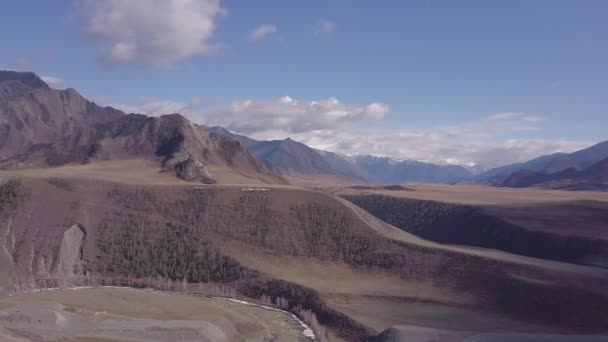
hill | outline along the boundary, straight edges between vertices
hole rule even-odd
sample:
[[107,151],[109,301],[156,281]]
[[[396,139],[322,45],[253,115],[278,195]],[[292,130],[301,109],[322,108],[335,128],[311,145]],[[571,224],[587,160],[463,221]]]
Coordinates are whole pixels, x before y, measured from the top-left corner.
[[4,294],[48,287],[115,285],[153,288],[202,293],[221,288],[222,293],[279,305],[295,312],[308,310],[327,331],[328,340],[336,337],[349,341],[361,341],[393,325],[410,324],[436,328],[489,332],[509,330],[530,332],[597,332],[606,330],[608,323],[602,314],[608,306],[608,298],[603,290],[608,283],[605,272],[600,269],[523,257],[501,252],[440,244],[419,238],[380,221],[350,203],[327,193],[288,187],[194,186],[184,182],[171,185],[145,180],[131,184],[109,181],[93,173],[72,172],[47,176],[43,168],[22,173],[11,171],[0,171],[0,233],[7,238],[0,240],[0,287]]

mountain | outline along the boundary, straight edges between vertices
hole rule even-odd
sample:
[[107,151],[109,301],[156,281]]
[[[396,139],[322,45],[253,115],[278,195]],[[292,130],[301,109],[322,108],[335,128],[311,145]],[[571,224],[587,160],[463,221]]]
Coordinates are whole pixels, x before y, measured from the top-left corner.
[[128,114],[110,107],[102,107],[85,99],[73,89],[57,90],[50,88],[34,73],[0,72],[0,168],[4,169],[55,166],[73,163],[86,163],[105,160],[139,158],[157,160],[164,171],[177,171],[178,176],[209,183],[213,181],[206,166],[226,167],[246,176],[284,183],[283,179],[270,171],[247,150],[243,143],[226,136],[209,132],[204,127],[194,124],[180,114],[174,114],[152,117],[140,114]]
[[346,178],[358,183],[362,181],[380,184],[395,184],[409,182],[432,183],[442,183],[451,184],[470,179],[473,173],[464,167],[455,165],[440,165],[415,161],[396,161],[389,158],[370,156],[361,156],[351,157],[331,152],[314,149],[291,139],[267,141],[259,141],[240,135],[232,133],[221,127],[209,127],[208,130],[215,133],[229,136],[244,143],[252,153],[265,163],[268,168],[282,174],[289,175],[293,174],[311,176],[328,175]]
[[471,172],[473,176],[476,176],[488,170],[484,165],[480,164],[477,164],[473,165],[466,165],[462,166],[464,167]]
[[568,154],[562,153],[554,153],[556,154],[547,155],[539,157],[523,163],[515,163],[495,168],[481,173],[474,178],[472,182],[492,185],[500,185],[512,174],[524,170],[528,170],[536,172],[543,173],[553,161]]
[[337,170],[332,168],[328,161],[320,154],[318,150],[313,149],[304,144],[295,141],[289,138],[284,140],[258,141],[245,136],[232,133],[222,127],[214,126],[206,129],[209,131],[221,135],[227,136],[239,141],[246,145],[249,150],[271,170],[286,175],[337,175],[342,173]]
[[558,153],[542,156],[523,163],[517,163],[499,167],[489,170],[478,175],[471,182],[498,186],[503,185],[514,173],[519,173],[515,178],[524,177],[529,177],[532,173],[519,171],[531,171],[542,174],[548,175],[564,171],[570,169],[581,171],[586,169],[605,158],[608,158],[608,141],[604,141],[587,148],[571,153]]
[[528,170],[521,170],[510,175],[501,186],[518,188],[534,186],[543,188],[569,190],[608,190],[608,158],[606,158],[586,169],[587,170],[580,171],[573,167],[565,170],[549,174]]
[[288,138],[284,140],[262,141],[248,145],[249,149],[272,170],[284,174],[305,174],[309,175],[320,174],[331,174],[335,173],[321,155],[313,149],[306,145]]
[[[482,173],[473,178],[472,182],[497,186],[514,187],[524,187],[536,185],[547,182],[551,182],[560,181],[565,182],[566,179],[577,179],[581,177],[585,177],[586,173],[581,173],[608,157],[608,140],[584,149],[571,153],[558,153],[542,156],[523,163],[517,163],[499,167]],[[588,184],[587,187],[594,188],[594,186]]]
[[410,182],[453,184],[470,178],[473,174],[464,167],[455,165],[440,165],[410,160],[402,161],[395,161],[389,158],[370,156],[360,156],[356,158],[356,162],[359,167],[364,173],[364,177],[375,183],[388,184],[394,184]]
[[604,141],[587,148],[568,154],[562,155],[551,160],[546,166],[544,171],[549,174],[559,172],[571,168],[578,170],[585,170],[604,158],[608,158],[608,141]]
[[102,107],[85,99],[73,89],[60,90],[50,89],[39,77],[32,73],[27,73],[0,71],[0,160],[17,154],[24,153],[38,145],[59,141],[68,136],[77,137],[89,136],[92,132],[94,125],[113,121],[125,114],[121,111],[108,107]]
[[356,158],[332,152],[320,150],[316,150],[327,163],[331,169],[352,179],[366,180],[364,176],[365,172],[363,171],[358,163]]
[[210,127],[204,127],[207,131],[220,135],[229,137],[242,143],[246,146],[249,146],[259,142],[259,141],[253,139],[246,136],[233,133],[220,126],[214,126]]

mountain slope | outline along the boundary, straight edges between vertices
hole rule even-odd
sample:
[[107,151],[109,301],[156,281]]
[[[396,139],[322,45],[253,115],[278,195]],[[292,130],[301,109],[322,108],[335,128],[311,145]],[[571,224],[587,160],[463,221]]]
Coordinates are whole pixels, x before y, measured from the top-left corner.
[[574,190],[608,190],[608,158],[606,158],[588,168],[582,171],[578,171],[574,167],[558,172],[550,174],[541,173],[528,170],[521,170],[510,175],[501,186],[519,188],[532,186],[537,187],[553,189]]
[[608,141],[604,141],[587,148],[568,154],[560,156],[550,161],[548,165],[545,168],[545,172],[550,174],[562,171],[571,168],[578,170],[584,170],[601,160],[608,157]]
[[438,165],[434,164],[408,160],[399,162],[388,158],[369,156],[359,156],[354,158],[359,168],[364,173],[363,177],[375,183],[386,184],[395,184],[411,182],[453,184],[468,179],[472,176],[471,172],[462,166],[452,165]]
[[365,180],[364,176],[364,172],[357,163],[356,157],[352,157],[332,152],[320,150],[316,150],[322,157],[324,159],[331,169],[336,171],[353,179]]
[[85,99],[73,89],[61,90],[50,89],[39,77],[32,73],[0,72],[0,86],[2,96],[0,100],[0,168],[26,168],[65,165],[71,163],[86,163],[104,160],[139,158],[156,160],[165,171],[178,171],[177,175],[193,180],[213,181],[207,171],[208,166],[226,167],[250,178],[261,178],[271,182],[286,183],[283,179],[270,171],[249,152],[242,143],[229,137],[209,132],[178,114],[150,117],[139,114],[127,114],[110,107],[103,108]]
[[315,150],[301,143],[288,138],[284,140],[262,141],[251,144],[247,147],[272,170],[285,174],[304,174],[308,175],[323,174],[332,174],[336,173]]
[[[558,153],[542,156],[523,163],[516,163],[492,169],[482,173],[474,178],[471,182],[499,186],[507,186],[518,183],[517,179],[524,178],[529,179],[522,184],[528,182],[541,183],[541,175],[547,176],[552,174],[556,174],[570,169],[576,171],[581,171],[586,169],[608,157],[608,140],[584,149],[571,153]],[[537,180],[532,181],[533,174],[540,174],[533,177],[537,178]],[[565,175],[558,175],[555,177],[561,177]],[[546,177],[548,181],[552,177]],[[524,186],[520,184],[518,187]]]
[[566,155],[565,153],[554,153],[556,154],[547,155],[539,157],[523,163],[515,163],[495,168],[484,172],[476,176],[472,182],[493,185],[500,185],[513,173],[523,170],[528,170],[542,173],[552,161]]
[[410,182],[435,183],[456,183],[470,178],[473,174],[464,167],[455,165],[439,165],[414,161],[395,161],[389,158],[370,156],[361,156],[351,157],[331,152],[313,149],[303,144],[290,139],[269,141],[259,141],[240,135],[234,134],[218,126],[208,128],[209,131],[229,136],[242,142],[247,145],[248,149],[267,165],[272,170],[284,174],[294,174],[310,176],[321,175],[331,175],[348,178],[353,182],[367,182],[381,184],[392,184]]
[[39,77],[32,73],[24,73],[0,71],[0,160],[19,153],[24,153],[37,144],[46,144],[62,140],[67,136],[78,137],[86,137],[92,133],[94,125],[109,122],[120,118],[124,113],[110,107],[102,107],[85,99],[73,89],[60,90],[50,89]]
[[0,177],[8,181],[0,182],[0,233],[7,239],[0,239],[0,293],[6,294],[47,287],[114,285],[151,288],[271,301],[295,312],[299,307],[315,314],[320,324],[345,341],[361,341],[394,324],[417,324],[437,328],[483,331],[507,330],[520,331],[603,332],[608,326],[608,317],[602,314],[608,306],[605,270],[515,256],[495,251],[440,244],[419,238],[380,221],[351,203],[322,192],[291,188],[272,188],[267,191],[251,191],[229,186],[210,187],[112,183],[94,178],[31,178],[21,175],[9,181],[1,171]]
[[331,174],[336,173],[319,153],[306,145],[288,138],[284,140],[258,141],[242,135],[235,134],[219,126],[207,128],[208,131],[233,138],[245,144],[250,151],[260,160],[264,162],[269,169],[284,174],[304,174],[308,175]]

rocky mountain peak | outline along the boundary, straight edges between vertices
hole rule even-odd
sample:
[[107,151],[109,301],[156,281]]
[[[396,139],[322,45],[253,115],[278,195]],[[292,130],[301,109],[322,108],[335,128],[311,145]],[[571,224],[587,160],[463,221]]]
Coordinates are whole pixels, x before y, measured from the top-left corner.
[[18,82],[30,88],[35,89],[50,89],[48,85],[38,76],[32,72],[5,71],[0,70],[0,83]]

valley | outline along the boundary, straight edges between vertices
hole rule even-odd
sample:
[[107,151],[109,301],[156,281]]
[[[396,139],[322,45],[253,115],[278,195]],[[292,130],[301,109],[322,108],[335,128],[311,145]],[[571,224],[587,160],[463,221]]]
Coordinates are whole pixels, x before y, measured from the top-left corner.
[[[475,192],[466,187],[415,186],[408,190],[361,190],[349,187],[315,190],[286,185],[260,184],[258,180],[227,178],[224,184],[202,185],[186,182],[158,171],[156,164],[137,159],[48,168],[0,172],[2,183],[2,209],[0,213],[3,252],[1,285],[3,293],[18,295],[33,289],[49,287],[119,285],[234,297],[279,306],[289,303],[286,308],[303,317],[316,320],[315,334],[327,340],[357,341],[373,337],[394,326],[420,326],[461,336],[466,332],[602,333],[608,325],[601,314],[608,305],[603,289],[608,285],[608,269],[534,258],[495,250],[439,243],[424,239],[384,222],[342,198],[345,194],[361,196],[378,195],[462,203],[523,205],[590,200],[602,203],[606,200],[598,193],[564,192],[562,197],[553,192],[491,188]],[[411,329],[410,336],[425,336],[427,330]],[[76,224],[84,231],[80,235],[72,233]],[[601,219],[589,232],[601,230]],[[208,275],[196,273],[196,269],[212,271]],[[526,216],[512,214],[518,220],[526,221]],[[163,255],[151,253],[160,250],[167,252]]]
[[[603,182],[602,143],[571,154],[560,154],[492,170],[473,179],[470,167],[373,156],[348,156],[312,148],[295,140],[256,140],[216,127],[201,126],[180,114],[144,115],[96,105],[72,89],[52,89],[34,73],[0,71],[0,337],[16,341],[295,341],[306,340],[299,319],[307,325],[317,341],[459,341],[470,338],[511,338],[515,336],[590,336],[604,338],[608,332],[608,216],[608,193],[594,186]],[[573,167],[566,175],[576,175],[588,191],[539,189],[538,183],[509,187],[503,181],[530,166],[538,167],[542,180]],[[511,177],[514,186],[525,178]],[[334,98],[328,105],[340,105]]]

